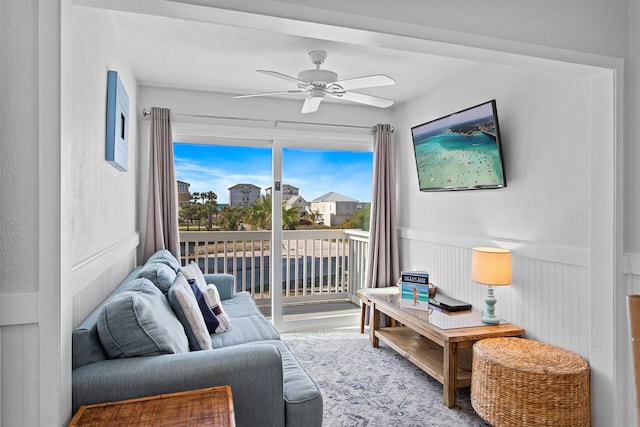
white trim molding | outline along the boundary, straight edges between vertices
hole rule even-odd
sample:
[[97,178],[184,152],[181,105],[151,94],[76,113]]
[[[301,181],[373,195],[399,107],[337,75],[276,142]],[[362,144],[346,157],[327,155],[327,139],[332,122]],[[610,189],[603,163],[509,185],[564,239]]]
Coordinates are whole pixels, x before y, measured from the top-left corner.
[[[480,236],[456,234],[399,227],[399,237],[414,240],[418,240],[441,244],[470,248],[490,245],[512,250],[516,256],[584,267],[590,267],[590,250],[586,248],[543,244],[539,243],[488,236]],[[640,254],[638,265],[640,271]]]
[[140,243],[140,232],[135,232],[122,240],[95,253],[73,265],[72,270],[73,294],[74,296],[84,289],[86,285],[94,280],[105,271],[105,266],[114,265],[124,254],[128,254],[137,248]]
[[39,292],[33,292],[31,293],[9,293],[1,294],[0,303],[0,326],[17,325],[31,324],[39,322]]

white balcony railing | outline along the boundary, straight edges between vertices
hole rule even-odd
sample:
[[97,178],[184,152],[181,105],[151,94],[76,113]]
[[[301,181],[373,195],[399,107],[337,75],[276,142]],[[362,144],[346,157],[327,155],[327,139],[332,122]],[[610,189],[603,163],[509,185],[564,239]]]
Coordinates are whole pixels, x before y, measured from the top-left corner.
[[[342,298],[355,301],[355,291],[363,286],[368,245],[368,233],[360,230],[332,230],[305,230],[283,231],[282,244],[282,280],[277,286],[282,289],[283,302]],[[249,291],[257,301],[269,300],[272,287],[270,281],[271,231],[223,231],[193,232],[180,232],[181,252],[181,263],[184,265],[192,261],[196,262],[205,273],[232,273],[236,279],[236,291]]]

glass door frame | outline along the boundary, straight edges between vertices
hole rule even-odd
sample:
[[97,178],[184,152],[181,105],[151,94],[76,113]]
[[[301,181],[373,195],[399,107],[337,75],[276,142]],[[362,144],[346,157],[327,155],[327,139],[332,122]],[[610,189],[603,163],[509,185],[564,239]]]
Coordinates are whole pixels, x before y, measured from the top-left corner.
[[[345,151],[373,151],[374,137],[374,128],[345,125],[344,128],[315,124],[297,125],[295,129],[288,129],[281,126],[272,128],[217,125],[213,119],[211,123],[181,121],[172,124],[174,142],[208,145],[229,145],[253,147],[269,147],[272,151],[272,220],[270,266],[271,321],[279,332],[286,332],[321,327],[335,327],[346,326],[345,322],[357,324],[360,315],[354,315],[353,319],[345,317],[335,318],[323,318],[320,324],[316,319],[283,320],[282,292],[275,292],[275,283],[282,283],[282,263],[273,261],[282,258],[282,167],[283,149],[291,148]],[[282,287],[278,285],[278,290]]]

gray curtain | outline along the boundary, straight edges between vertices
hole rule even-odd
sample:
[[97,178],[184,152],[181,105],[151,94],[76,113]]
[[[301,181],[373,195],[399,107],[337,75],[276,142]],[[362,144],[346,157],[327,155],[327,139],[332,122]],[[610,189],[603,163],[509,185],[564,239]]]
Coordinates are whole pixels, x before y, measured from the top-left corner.
[[144,258],[145,262],[154,252],[163,249],[167,249],[178,259],[180,259],[179,240],[177,183],[175,173],[173,143],[170,114],[170,110],[166,108],[155,108],[151,110],[152,116],[150,144],[149,187],[145,242],[144,249]]
[[395,285],[400,276],[399,265],[399,245],[397,235],[396,212],[395,177],[391,126],[387,124],[377,124],[374,149],[370,228],[368,258],[367,263],[367,270],[365,278],[365,287],[371,288],[384,287]]
[[[374,149],[369,244],[365,282],[365,288],[380,288],[395,285],[400,275],[399,266],[399,246],[397,236],[396,216],[395,177],[391,126],[387,124],[377,124]],[[380,326],[388,326],[390,322],[386,315],[380,314]],[[370,315],[369,308],[365,316],[365,324],[369,325]]]

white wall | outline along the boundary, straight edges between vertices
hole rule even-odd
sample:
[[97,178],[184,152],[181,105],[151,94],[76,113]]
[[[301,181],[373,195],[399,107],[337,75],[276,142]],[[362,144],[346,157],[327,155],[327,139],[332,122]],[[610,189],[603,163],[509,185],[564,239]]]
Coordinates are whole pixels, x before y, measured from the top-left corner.
[[[3,2],[0,11],[0,55],[3,59],[0,63],[0,92],[2,96],[0,111],[0,198],[2,206],[0,213],[0,266],[0,350],[0,380],[2,384],[0,391],[0,425],[18,425],[23,422],[34,426],[38,421],[38,413],[31,408],[38,407],[38,376],[27,374],[38,370],[38,357],[23,357],[38,346],[39,310],[32,304],[37,304],[40,285],[38,268],[39,260],[38,230],[39,220],[38,202],[39,154],[38,86],[34,82],[38,82],[38,5],[34,2]],[[20,403],[26,399],[33,407],[20,410]],[[20,307],[25,304],[31,304],[31,309]],[[56,284],[57,278],[52,277],[52,282]],[[21,387],[9,387],[10,383]]]
[[[396,108],[394,112],[395,140],[398,157],[398,198],[404,202],[398,212],[398,223],[400,227],[467,235],[489,236],[493,238],[584,248],[589,246],[590,148],[589,133],[589,79],[567,75],[530,71],[520,68],[495,66],[478,72],[471,70],[460,78],[443,84],[442,88]],[[410,128],[413,126],[492,99],[496,99],[502,139],[507,188],[495,190],[448,192],[419,192]]]
[[[601,237],[612,233],[598,226],[612,220],[599,214],[615,211],[611,180],[616,176],[612,157],[615,141],[599,130],[599,123],[610,123],[602,129],[612,126],[610,114],[598,116],[600,102],[612,97],[596,88],[600,73],[592,75],[496,66],[468,72],[436,90],[398,107],[394,112],[398,198],[398,224],[400,228],[402,269],[427,269],[440,291],[482,308],[485,289],[470,280],[470,256],[472,246],[497,246],[512,249],[514,254],[512,285],[496,290],[498,315],[526,329],[527,337],[562,347],[578,354],[589,361],[592,369],[593,419],[595,425],[630,419],[627,403],[610,413],[611,395],[614,389],[624,390],[617,373],[625,370],[615,363],[617,337],[623,336],[614,326],[619,298],[609,280],[613,277],[600,261],[595,266],[591,260],[600,258],[601,245],[607,245],[606,256],[614,258],[617,248]],[[508,187],[503,189],[429,193],[419,192],[410,127],[494,98],[497,102]],[[600,286],[599,277],[606,277],[607,284]],[[595,158],[603,147],[606,156]]]
[[106,82],[108,69],[118,70],[129,93],[132,111],[136,109],[137,82],[119,54],[119,42],[107,12],[74,7],[66,0],[56,1],[1,2],[0,25],[2,61],[0,68],[0,91],[3,97],[0,125],[3,141],[0,145],[0,168],[2,175],[0,222],[2,226],[2,282],[0,286],[0,337],[1,357],[0,426],[64,425],[71,418],[71,331],[73,319],[101,301],[134,263],[138,236],[136,228],[137,164],[137,131],[135,113],[130,124],[129,172],[119,172],[105,161]]
[[[139,234],[137,228],[138,169],[137,114],[137,82],[120,52],[120,40],[108,12],[94,8],[72,7],[73,35],[71,74],[73,78],[71,139],[62,148],[69,155],[63,160],[70,206],[70,236],[65,236],[70,243],[71,280],[73,284],[73,328],[77,325],[118,283],[135,263],[135,250],[139,242]],[[108,70],[117,71],[129,97],[129,124],[128,171],[120,171],[105,160],[106,108],[106,80]]]
[[[108,12],[91,8],[73,7],[74,36],[73,41],[73,129],[68,168],[73,197],[71,201],[72,206],[72,257],[75,265],[103,250],[128,238],[136,232],[137,154],[137,81],[120,52],[120,40]],[[117,71],[129,97],[129,124],[128,171],[124,172],[117,169],[105,160],[106,104],[106,80],[108,70]]]

